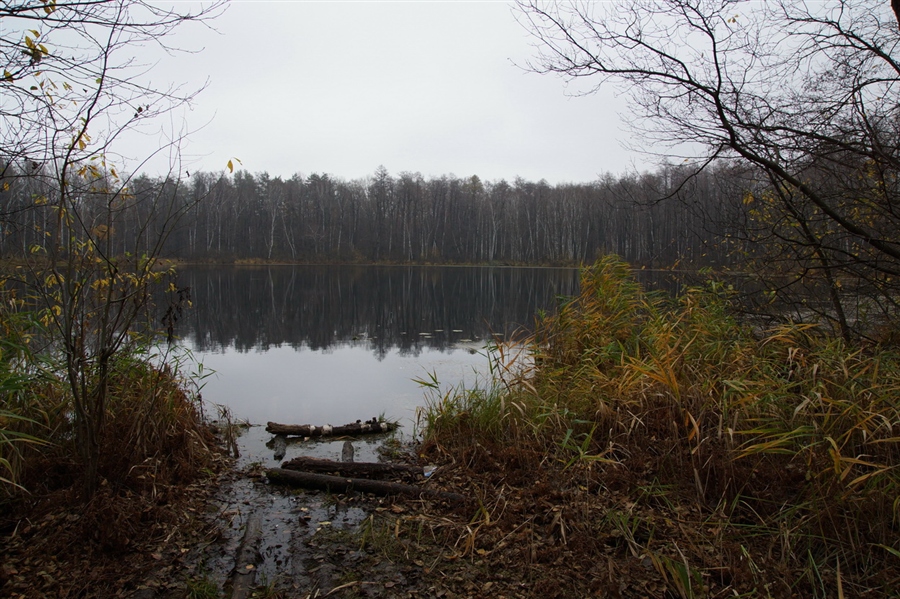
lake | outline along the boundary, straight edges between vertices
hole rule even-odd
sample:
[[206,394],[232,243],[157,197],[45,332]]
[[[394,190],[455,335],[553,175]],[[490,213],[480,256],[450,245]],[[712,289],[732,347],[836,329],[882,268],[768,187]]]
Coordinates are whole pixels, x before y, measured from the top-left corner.
[[[202,393],[206,401],[228,406],[236,419],[263,424],[268,421],[294,424],[337,425],[381,415],[401,422],[403,435],[413,436],[416,410],[425,403],[425,391],[415,380],[433,375],[445,386],[472,384],[488,371],[487,342],[492,338],[509,339],[532,328],[537,311],[554,311],[558,297],[575,294],[578,288],[578,269],[566,268],[358,266],[294,266],[240,267],[192,267],[179,269],[179,286],[190,286],[193,306],[178,324],[182,345],[190,350],[208,373]],[[339,454],[339,448],[325,446],[324,455]]]

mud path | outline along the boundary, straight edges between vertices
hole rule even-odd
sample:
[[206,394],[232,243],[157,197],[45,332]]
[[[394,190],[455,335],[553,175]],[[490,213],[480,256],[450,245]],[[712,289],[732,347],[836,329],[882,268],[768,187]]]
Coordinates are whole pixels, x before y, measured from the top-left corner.
[[[265,442],[272,437],[258,427],[251,427],[238,441],[241,453],[234,470],[219,479],[219,488],[209,503],[208,528],[216,531],[214,540],[194,546],[184,557],[188,572],[188,590],[199,580],[214,583],[224,596],[239,599],[250,597],[393,597],[428,596],[427,587],[417,590],[422,582],[422,568],[413,562],[389,559],[381,546],[372,543],[375,513],[407,511],[390,500],[354,494],[346,496],[312,491],[294,491],[269,485],[261,474],[265,468],[279,465]],[[286,459],[302,455],[339,460],[344,440],[334,441],[289,445]],[[249,522],[257,517],[260,530],[255,559],[249,566],[236,563]],[[375,461],[381,440],[352,440],[358,461]]]

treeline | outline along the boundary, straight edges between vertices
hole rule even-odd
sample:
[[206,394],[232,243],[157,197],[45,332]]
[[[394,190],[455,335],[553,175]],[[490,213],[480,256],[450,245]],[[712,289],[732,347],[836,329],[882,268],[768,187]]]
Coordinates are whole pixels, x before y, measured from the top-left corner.
[[[85,171],[79,176],[79,216],[85,229],[104,239],[113,255],[133,254],[162,242],[161,256],[191,260],[242,260],[287,261],[522,264],[573,264],[589,262],[601,254],[614,253],[639,266],[668,266],[683,260],[696,266],[720,264],[726,257],[715,241],[727,232],[729,198],[740,198],[720,169],[710,169],[692,178],[689,170],[666,166],[652,173],[604,176],[591,183],[550,185],[545,181],[483,181],[477,176],[459,178],[451,175],[427,179],[417,172],[392,175],[382,166],[368,179],[348,180],[322,174],[284,178],[238,171],[234,174],[199,172],[178,179],[141,176],[123,182],[104,170]],[[56,216],[51,181],[40,165],[6,164],[0,200],[3,225],[0,248],[5,257],[31,252],[47,243]],[[177,227],[169,231],[174,214],[182,214]],[[671,195],[677,201],[659,201]]]

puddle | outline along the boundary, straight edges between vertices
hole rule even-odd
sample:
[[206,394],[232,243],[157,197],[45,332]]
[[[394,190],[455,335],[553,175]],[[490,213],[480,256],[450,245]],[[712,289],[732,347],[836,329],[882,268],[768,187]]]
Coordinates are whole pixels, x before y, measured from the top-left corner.
[[[207,576],[224,588],[235,566],[235,557],[250,515],[258,514],[262,524],[262,538],[259,548],[260,561],[256,569],[256,586],[273,585],[280,589],[308,593],[313,589],[334,588],[336,575],[364,557],[355,543],[350,542],[359,526],[370,514],[361,506],[365,502],[356,496],[342,497],[320,492],[295,490],[269,485],[261,473],[266,468],[278,467],[283,460],[275,460],[273,450],[265,445],[272,437],[263,426],[251,426],[236,440],[240,454],[234,473],[223,480],[211,514],[221,530],[220,540],[200,550],[197,555]],[[321,440],[289,443],[284,461],[301,455],[340,461],[345,437],[338,440]],[[352,438],[356,461],[378,461],[378,449],[389,435],[378,435],[371,438]]]

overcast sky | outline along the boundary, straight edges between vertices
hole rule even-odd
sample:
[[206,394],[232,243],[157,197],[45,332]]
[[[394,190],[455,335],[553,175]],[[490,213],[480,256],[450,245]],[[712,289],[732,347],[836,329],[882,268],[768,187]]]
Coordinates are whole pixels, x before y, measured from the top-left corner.
[[[551,183],[592,181],[603,173],[647,168],[646,157],[622,149],[624,101],[611,89],[586,97],[575,97],[559,77],[526,72],[523,65],[536,53],[529,33],[516,21],[511,3],[487,1],[327,2],[235,1],[211,24],[218,32],[185,27],[172,42],[178,46],[203,50],[158,63],[153,78],[197,86],[208,78],[209,84],[185,117],[193,130],[183,153],[188,170],[222,170],[232,156],[240,159],[245,170],[286,177],[317,172],[354,180],[371,174],[382,164],[392,173],[419,172],[426,177],[453,174],[461,177],[476,174],[486,180],[545,179]],[[126,154],[140,154],[128,147]]]

